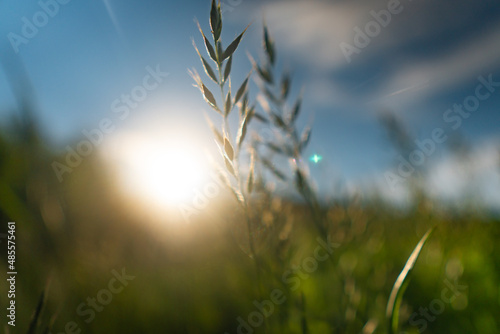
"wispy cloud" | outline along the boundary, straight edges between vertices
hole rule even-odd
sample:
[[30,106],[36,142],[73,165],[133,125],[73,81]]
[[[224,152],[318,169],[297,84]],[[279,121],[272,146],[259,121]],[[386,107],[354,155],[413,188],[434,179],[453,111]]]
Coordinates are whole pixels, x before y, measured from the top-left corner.
[[[494,24],[494,18],[481,19],[495,3],[481,2],[442,0],[439,5],[431,1],[401,1],[402,13],[393,16],[389,25],[383,29],[360,54],[355,54],[351,63],[347,62],[339,46],[341,42],[353,44],[356,26],[363,28],[373,18],[369,12],[373,10],[378,11],[387,8],[387,0],[340,1],[330,2],[318,0],[307,1],[291,0],[285,1],[265,1],[257,11],[263,12],[279,43],[297,62],[315,69],[315,75],[322,77],[318,82],[350,80],[348,84],[336,83],[335,87],[343,94],[358,99],[361,94],[366,101],[395,98],[399,102],[410,103],[459,85],[484,73],[500,67],[500,48],[497,43],[500,38],[500,24]],[[370,91],[353,90],[352,78],[362,78],[360,82],[369,80],[376,68],[383,74],[369,83]],[[366,72],[365,78],[360,71]]]
[[451,156],[438,162],[430,167],[426,187],[431,195],[448,199],[459,200],[471,195],[471,191],[475,200],[495,207],[500,209],[500,140],[496,139],[491,139],[478,145],[465,157],[455,156]]
[[[500,209],[500,138],[490,138],[474,145],[466,155],[460,155],[450,154],[443,158],[433,161],[428,167],[425,174],[425,179],[422,184],[428,195],[433,198],[450,202],[461,203],[465,200],[472,200],[478,203],[483,203],[491,208]],[[400,184],[396,187],[389,187],[383,174],[379,175],[372,184],[385,199],[396,204],[409,203],[410,191],[407,184]]]
[[410,98],[423,98],[441,91],[447,89],[453,88],[468,80],[473,80],[478,76],[487,74],[500,66],[500,48],[497,43],[500,39],[500,24],[496,25],[486,34],[480,38],[470,40],[453,50],[433,59],[424,59],[411,64],[403,66],[391,79],[386,86],[381,88],[381,92],[396,90],[399,87],[418,85],[422,82],[427,82],[426,89],[420,91],[418,95],[414,95]]
[[116,32],[122,43],[126,44],[126,40],[119,22],[114,11],[112,7],[111,8],[110,0],[102,0],[106,8],[106,10],[108,14]]

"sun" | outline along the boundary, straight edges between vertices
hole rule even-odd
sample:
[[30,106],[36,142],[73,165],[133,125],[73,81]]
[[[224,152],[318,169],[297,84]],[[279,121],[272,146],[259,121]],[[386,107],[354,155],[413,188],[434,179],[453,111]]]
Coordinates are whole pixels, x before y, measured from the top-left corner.
[[193,197],[193,192],[200,184],[204,175],[203,163],[198,150],[189,141],[178,138],[167,138],[149,137],[145,135],[129,135],[118,141],[120,149],[114,151],[113,159],[118,171],[118,176],[125,190],[137,200],[161,207],[169,207],[185,203]]

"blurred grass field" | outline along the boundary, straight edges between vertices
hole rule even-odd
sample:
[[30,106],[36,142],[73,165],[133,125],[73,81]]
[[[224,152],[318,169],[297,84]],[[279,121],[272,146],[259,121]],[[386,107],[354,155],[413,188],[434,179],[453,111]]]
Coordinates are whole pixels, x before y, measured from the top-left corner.
[[[383,328],[385,307],[392,285],[416,243],[430,226],[438,227],[423,251],[403,301],[401,319],[402,328],[409,333],[418,333],[425,317],[419,314],[413,321],[420,321],[415,327],[409,323],[411,315],[440,297],[446,280],[468,287],[432,321],[426,320],[425,333],[459,332],[498,333],[498,313],[500,302],[499,277],[500,259],[498,218],[480,208],[457,211],[441,207],[422,196],[406,209],[395,208],[376,198],[347,198],[325,206],[331,241],[339,245],[333,254],[305,279],[300,279],[298,290],[290,291],[291,284],[283,283],[283,273],[312,255],[317,243],[309,212],[302,204],[278,197],[262,201],[262,212],[266,219],[256,233],[257,251],[264,260],[265,273],[260,293],[252,261],[246,254],[245,231],[241,226],[241,215],[229,198],[222,200],[216,213],[197,215],[190,224],[165,216],[159,221],[134,209],[117,193],[113,178],[96,156],[88,159],[60,185],[47,164],[55,157],[37,139],[36,130],[20,126],[16,131],[4,132],[1,139],[1,233],[6,233],[6,221],[17,221],[17,332],[25,333],[41,292],[46,289],[46,303],[40,325],[48,324],[54,316],[52,333],[63,333],[68,322],[74,321],[83,333],[127,332],[132,333],[237,333],[238,317],[245,318],[256,309],[252,301],[268,299],[272,290],[278,288],[287,291],[285,303],[276,308],[268,320],[269,332],[301,333],[302,311],[306,316],[309,333],[359,333],[367,323],[378,324],[376,332]],[[78,306],[107,286],[114,269],[136,277],[102,309],[89,324],[77,312]],[[2,255],[1,272],[6,272],[6,258]],[[6,285],[2,283],[0,294],[6,296]],[[6,253],[6,243],[2,240],[2,254]],[[264,332],[264,325],[254,332]]]
[[[274,45],[265,26],[263,46],[269,61],[263,65],[250,59],[263,82],[264,98],[274,104],[265,117],[257,114],[247,91],[248,77],[236,92],[231,93],[230,78],[232,57],[245,31],[222,51],[219,32],[222,28],[221,10],[213,0],[210,21],[215,49],[200,29],[208,55],[215,64],[209,65],[197,49],[205,72],[221,91],[219,103],[194,69],[191,73],[206,102],[223,117],[221,129],[211,126],[228,175],[232,177],[228,187],[199,210],[188,213],[174,206],[159,212],[124,191],[115,166],[110,166],[97,149],[60,181],[52,166],[54,161],[64,161],[66,157],[47,145],[34,117],[36,106],[27,98],[19,98],[18,116],[0,129],[0,272],[8,273],[7,242],[7,222],[16,222],[16,327],[7,326],[8,319],[2,314],[1,331],[7,333],[246,333],[391,333],[386,310],[393,287],[413,251],[427,231],[433,231],[403,287],[407,288],[400,305],[396,303],[400,333],[471,333],[492,334],[500,332],[500,216],[477,198],[473,188],[461,201],[452,204],[429,197],[418,171],[409,180],[410,200],[405,207],[390,202],[377,190],[337,196],[327,201],[316,193],[305,167],[301,170],[302,154],[310,139],[310,127],[300,133],[295,125],[303,96],[298,97],[290,114],[286,102],[291,84],[291,77],[283,73],[281,84],[274,81]],[[289,140],[256,143],[291,160],[293,177],[286,180],[297,196],[280,195],[263,175],[285,180],[270,156],[244,145],[247,123],[252,117],[276,126]],[[411,151],[412,142],[396,119],[389,116],[381,121],[397,149]],[[231,138],[228,118],[230,111],[239,108],[240,121],[236,139]],[[9,284],[0,284],[1,306],[5,311]],[[240,147],[247,156],[239,159]]]

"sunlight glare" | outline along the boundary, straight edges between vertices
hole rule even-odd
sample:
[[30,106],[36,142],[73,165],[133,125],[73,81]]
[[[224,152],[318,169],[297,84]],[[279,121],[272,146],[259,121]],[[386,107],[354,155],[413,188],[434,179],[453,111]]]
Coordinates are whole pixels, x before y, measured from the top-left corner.
[[158,140],[158,138],[148,138],[140,136],[133,136],[120,144],[123,148],[115,159],[119,166],[120,175],[128,192],[133,193],[137,199],[161,206],[170,206],[186,202],[191,198],[194,190],[201,182],[204,172],[196,151],[185,140]]

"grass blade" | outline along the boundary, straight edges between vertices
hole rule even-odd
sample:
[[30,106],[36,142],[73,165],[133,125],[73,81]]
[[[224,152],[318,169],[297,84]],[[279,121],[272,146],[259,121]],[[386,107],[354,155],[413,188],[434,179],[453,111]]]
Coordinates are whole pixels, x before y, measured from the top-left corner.
[[274,44],[271,39],[266,25],[264,25],[264,44],[265,50],[267,54],[272,65],[274,65],[275,61],[275,51]]
[[201,54],[194,41],[193,40],[193,45],[201,60],[205,71],[206,73],[214,82],[218,84],[219,83],[216,75],[214,71],[210,65]]
[[234,104],[236,104],[243,95],[245,92],[248,82],[251,72],[250,72],[240,87],[237,91],[236,95],[235,96]]
[[253,111],[249,111],[244,115],[239,128],[237,135],[237,143],[238,149],[240,149],[245,138],[247,131],[248,125],[252,116]]
[[251,151],[250,170],[248,175],[247,184],[247,191],[250,195],[252,193],[254,185],[254,179],[255,159],[255,151],[253,150]]
[[224,140],[224,150],[226,154],[228,159],[231,161],[233,161],[234,157],[234,150],[230,142],[226,137]]
[[413,268],[425,244],[435,228],[430,228],[420,240],[409,257],[402,271],[399,275],[394,285],[389,298],[386,312],[386,316],[389,322],[389,334],[396,334],[399,326],[399,308],[405,291],[410,279]]
[[226,155],[225,157],[224,155],[224,159],[225,165],[227,170],[231,175],[236,176],[233,165],[232,164]]
[[204,41],[207,51],[211,58],[211,59],[217,63],[217,58],[214,47],[211,44],[205,35],[198,21],[196,21],[198,28],[204,39]]
[[254,112],[252,116],[256,118],[259,121],[265,124],[267,124],[270,122],[265,118],[266,117],[256,112]]
[[276,153],[281,154],[285,154],[285,153],[279,146],[274,144],[275,143],[269,142],[265,144],[269,149]]
[[201,86],[202,92],[208,104],[218,112],[222,114],[222,113],[218,107],[216,102],[215,98],[209,89],[203,84],[202,83],[202,88]]
[[224,72],[224,78],[223,82],[225,83],[227,80],[229,76],[231,71],[232,61],[232,57],[233,56],[229,57],[228,62],[226,64]]
[[257,64],[255,64],[255,67],[260,77],[266,82],[273,85],[274,81],[271,71],[269,69],[265,68],[264,69]]
[[225,110],[225,117],[227,117],[232,109],[231,98],[231,93],[229,90],[226,97],[225,107],[224,112]]
[[41,295],[40,296],[39,301],[35,310],[32,316],[27,333],[28,334],[35,334],[39,319],[43,308],[45,304],[45,291],[42,291]]
[[240,42],[244,34],[248,28],[250,26],[247,26],[241,34],[237,37],[235,39],[223,52],[221,61],[222,61],[229,57],[234,53]]
[[248,93],[245,93],[241,102],[240,107],[240,119],[241,119],[247,114],[248,100]]
[[268,160],[264,158],[260,158],[260,160],[262,163],[264,167],[265,167],[271,172],[279,179],[282,181],[286,181],[286,177],[284,173],[277,169],[273,164],[273,163]]
[[222,26],[221,12],[220,8],[220,4],[217,5],[216,1],[212,0],[210,15],[210,25],[214,40],[216,43],[219,39],[221,34]]
[[302,134],[300,142],[300,149],[301,151],[308,145],[309,141],[310,141],[312,128],[309,125],[304,131]]
[[299,115],[301,108],[302,101],[302,97],[300,95],[299,97],[295,103],[290,115],[290,123],[293,124],[296,120]]
[[281,117],[273,112],[270,112],[269,115],[273,123],[277,126],[283,129],[284,130],[288,129],[287,128],[285,123]]
[[291,77],[289,73],[287,72],[283,75],[281,83],[281,97],[284,101],[287,97],[290,89],[291,81]]
[[300,298],[299,305],[301,316],[301,330],[302,334],[309,334],[308,325],[306,314],[306,300],[303,292],[301,292],[301,296]]

